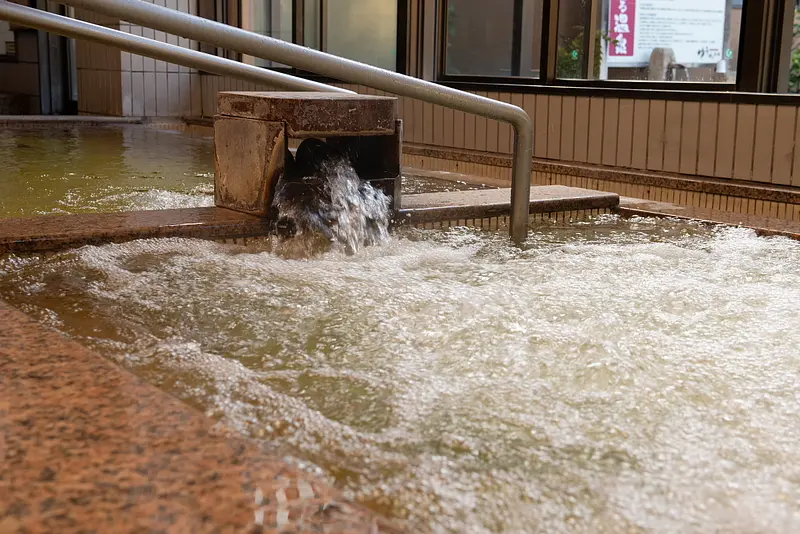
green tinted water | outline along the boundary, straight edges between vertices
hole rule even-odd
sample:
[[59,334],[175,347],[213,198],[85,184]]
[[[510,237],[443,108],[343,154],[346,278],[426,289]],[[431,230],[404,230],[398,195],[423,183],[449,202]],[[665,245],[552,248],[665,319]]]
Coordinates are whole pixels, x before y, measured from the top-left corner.
[[[30,216],[59,213],[83,213],[179,208],[213,205],[213,137],[130,125],[126,126],[0,129],[0,218]],[[473,188],[469,185],[430,179],[403,180],[403,193],[450,191]]]
[[121,127],[96,127],[0,130],[0,217],[18,217],[57,213],[78,213],[154,209],[211,205],[213,201],[213,140],[208,137],[133,126]]

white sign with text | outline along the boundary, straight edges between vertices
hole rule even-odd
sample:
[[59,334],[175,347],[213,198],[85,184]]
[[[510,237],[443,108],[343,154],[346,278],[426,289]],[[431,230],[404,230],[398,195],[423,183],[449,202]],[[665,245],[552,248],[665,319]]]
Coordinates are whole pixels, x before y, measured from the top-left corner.
[[608,35],[610,40],[606,57],[607,65],[613,67],[638,67],[648,65],[653,48],[672,48],[676,57],[676,62],[683,65],[714,64],[724,58],[723,42],[726,16],[726,0],[610,0]]

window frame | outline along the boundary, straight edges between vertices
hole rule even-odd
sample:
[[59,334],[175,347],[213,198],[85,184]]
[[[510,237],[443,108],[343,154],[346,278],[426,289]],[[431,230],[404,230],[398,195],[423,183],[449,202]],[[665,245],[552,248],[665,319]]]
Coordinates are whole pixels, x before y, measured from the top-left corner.
[[[777,75],[780,68],[779,61],[771,61],[769,75],[767,79],[759,69],[752,69],[755,53],[745,53],[746,48],[741,47],[737,59],[737,78],[735,82],[695,82],[627,80],[572,79],[556,77],[556,63],[558,48],[557,30],[559,19],[560,0],[542,0],[542,13],[541,52],[539,78],[461,75],[447,74],[446,69],[446,41],[448,0],[436,0],[436,80],[449,86],[497,90],[498,86],[512,86],[519,88],[553,87],[596,88],[636,90],[698,91],[711,92],[754,91],[775,92]],[[758,37],[762,43],[775,36],[783,23],[782,9],[775,9],[766,15],[772,15],[766,26],[760,24],[764,19],[760,14],[765,10],[761,4],[779,5],[783,0],[744,0],[738,42],[743,43],[745,34],[751,39]],[[521,50],[522,43],[514,41],[512,51]],[[756,90],[753,78],[758,78],[764,82]],[[761,52],[762,62],[770,60]],[[515,0],[515,13],[516,7],[523,0]],[[515,22],[515,30],[520,25]]]
[[[540,81],[542,77],[542,69],[540,68],[538,77],[525,77],[519,76],[522,52],[522,12],[524,0],[513,0],[512,45],[511,68],[512,76],[470,75],[448,74],[446,70],[447,62],[448,0],[437,0],[435,12],[436,22],[436,46],[435,50],[436,80],[442,82],[493,83],[514,83],[521,80],[530,81]],[[516,71],[517,75],[512,74]]]
[[[396,59],[395,72],[406,75],[408,71],[409,11],[409,0],[396,0],[397,4],[396,39]],[[212,2],[214,20],[240,28],[242,27],[242,0],[206,0]],[[298,40],[304,40],[304,0],[292,0],[292,44],[301,44]],[[292,67],[262,67],[270,70],[317,80],[330,81],[333,79]],[[241,53],[228,52],[217,48],[217,55],[241,61],[243,57]],[[323,12],[325,3],[332,0],[319,0]],[[236,18],[233,21],[229,20],[232,14]],[[233,4],[235,11],[230,8]]]
[[[424,54],[432,53],[432,80],[445,86],[474,91],[508,91],[518,93],[562,93],[579,94],[585,91],[587,96],[601,93],[621,95],[642,93],[657,95],[681,93],[703,101],[748,101],[764,93],[784,97],[798,96],[790,93],[784,94],[788,69],[787,53],[780,44],[791,37],[791,25],[787,22],[790,0],[745,0],[743,5],[738,42],[758,43],[758,46],[740,47],[737,59],[737,79],[735,83],[629,80],[565,79],[555,77],[558,40],[559,0],[542,0],[542,21],[540,50],[539,77],[504,77],[446,74],[445,69],[446,39],[446,0],[398,0],[397,19],[396,72],[413,76],[422,75],[420,70]],[[213,11],[214,20],[220,21],[217,5],[236,3],[237,20],[231,22],[241,27],[241,0],[199,0]],[[293,68],[273,68],[277,71],[329,83],[341,81]],[[302,0],[293,0],[293,42],[298,42],[298,29],[302,35],[303,17],[297,6],[303,6]],[[432,50],[425,51],[423,27],[432,24]],[[521,26],[515,20],[512,50],[521,51],[521,37],[516,29]],[[241,54],[229,54],[230,58],[241,59]],[[217,55],[224,55],[225,51],[217,50]],[[412,11],[417,17],[411,21]]]

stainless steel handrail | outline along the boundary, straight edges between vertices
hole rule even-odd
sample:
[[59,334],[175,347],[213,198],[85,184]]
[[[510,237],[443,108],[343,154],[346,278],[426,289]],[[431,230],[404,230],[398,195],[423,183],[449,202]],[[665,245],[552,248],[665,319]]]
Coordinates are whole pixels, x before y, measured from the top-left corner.
[[141,55],[218,74],[259,83],[265,83],[285,89],[304,91],[331,91],[352,93],[352,91],[248,65],[231,60],[115,30],[2,0],[0,0],[0,20],[4,20],[25,26],[44,30],[64,36],[98,42]]
[[512,172],[510,235],[514,241],[520,243],[527,236],[533,145],[533,122],[524,110],[516,106],[375,67],[251,32],[140,0],[57,0],[64,4],[103,14],[191,39],[313,72],[346,82],[358,84],[509,123],[515,128],[515,145]]

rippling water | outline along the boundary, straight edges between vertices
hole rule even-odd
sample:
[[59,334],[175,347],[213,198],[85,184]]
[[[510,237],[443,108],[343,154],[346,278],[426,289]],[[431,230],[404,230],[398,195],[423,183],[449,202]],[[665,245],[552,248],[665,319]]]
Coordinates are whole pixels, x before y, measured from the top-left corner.
[[85,127],[54,127],[49,128],[0,130],[0,158],[3,168],[0,178],[0,218],[33,216],[42,214],[98,212],[206,206],[213,204],[213,141],[211,137],[133,126]]
[[[213,205],[213,137],[163,130],[136,125],[128,126],[24,128],[0,130],[0,218],[33,216],[45,214],[84,213],[183,208]],[[463,190],[479,187],[461,183],[432,179],[403,179],[403,193],[412,193]]]
[[189,240],[153,240],[85,248],[44,259],[8,257],[0,262],[0,297],[86,343],[203,410],[267,444],[273,451],[325,476],[371,507],[408,521],[412,529],[442,532],[798,532],[800,519],[800,243],[782,238],[759,238],[746,229],[718,229],[669,221],[604,217],[586,225],[537,227],[523,250],[508,246],[505,236],[462,229],[439,232],[411,231],[350,257],[333,252],[308,260],[283,260],[253,245],[244,247]]

